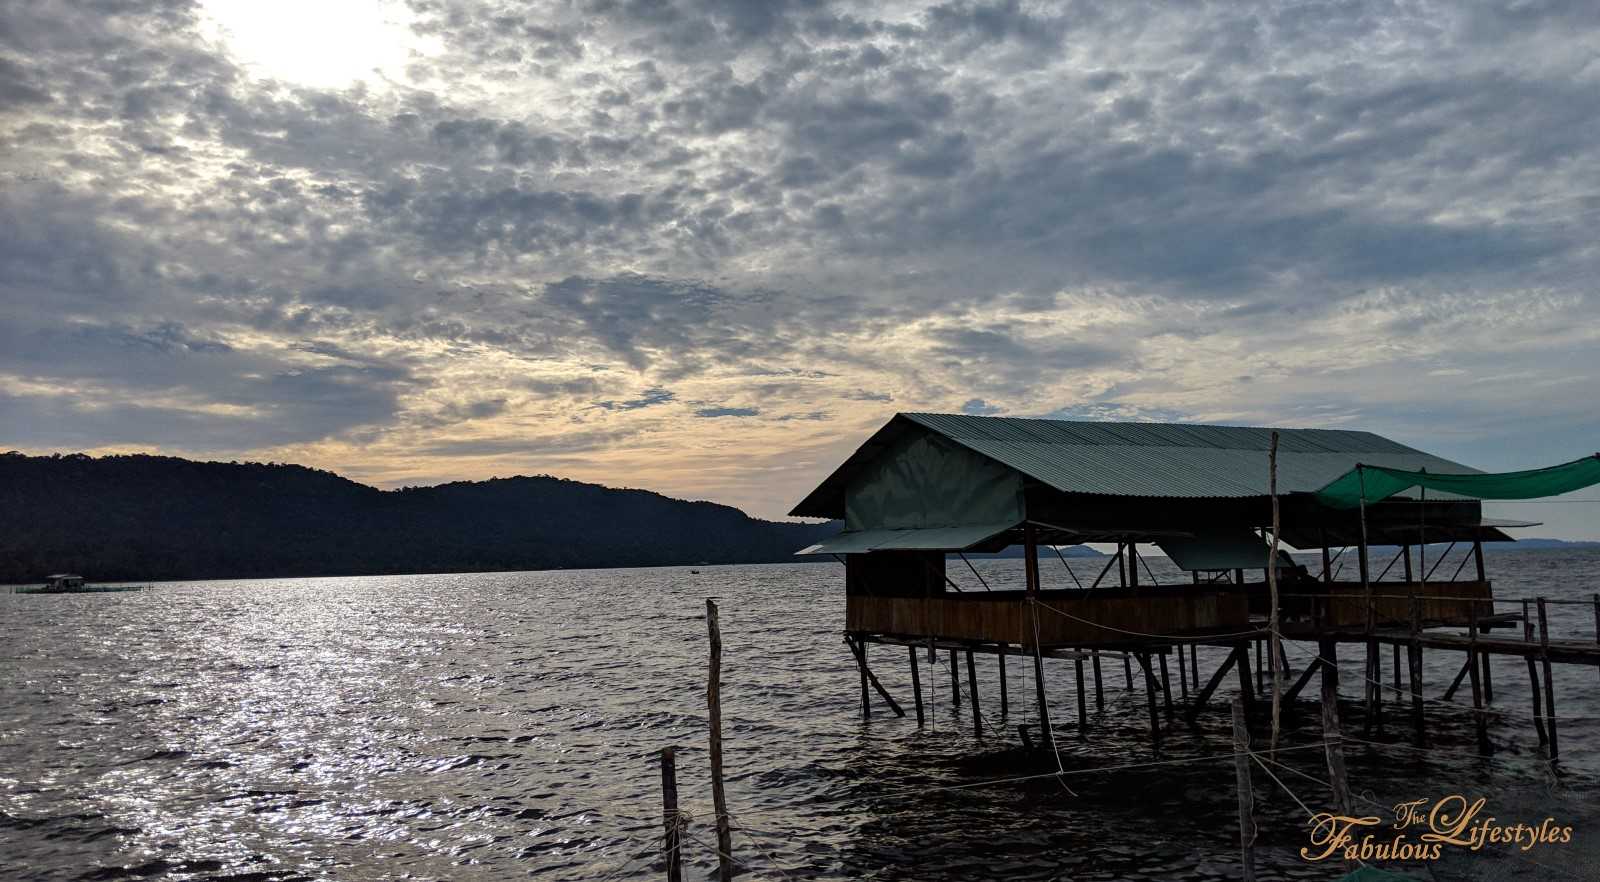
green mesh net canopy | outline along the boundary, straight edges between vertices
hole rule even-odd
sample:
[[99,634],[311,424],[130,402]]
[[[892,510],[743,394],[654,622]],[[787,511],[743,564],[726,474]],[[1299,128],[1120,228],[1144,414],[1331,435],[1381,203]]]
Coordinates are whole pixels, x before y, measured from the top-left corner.
[[1414,487],[1422,487],[1475,499],[1533,499],[1557,495],[1600,483],[1600,453],[1563,464],[1539,469],[1512,472],[1472,474],[1443,474],[1359,465],[1316,492],[1316,499],[1324,505],[1342,509],[1355,508],[1364,501],[1371,504]]

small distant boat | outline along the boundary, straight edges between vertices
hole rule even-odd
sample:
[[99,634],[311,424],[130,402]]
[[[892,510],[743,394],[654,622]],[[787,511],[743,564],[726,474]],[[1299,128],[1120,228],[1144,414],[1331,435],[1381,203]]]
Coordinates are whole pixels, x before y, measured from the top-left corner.
[[696,569],[691,569],[691,574],[700,574],[700,570]]
[[118,586],[89,585],[81,575],[64,573],[46,576],[46,584],[39,586],[29,586],[18,588],[16,593],[27,594],[64,594],[139,591],[142,586],[130,585]]

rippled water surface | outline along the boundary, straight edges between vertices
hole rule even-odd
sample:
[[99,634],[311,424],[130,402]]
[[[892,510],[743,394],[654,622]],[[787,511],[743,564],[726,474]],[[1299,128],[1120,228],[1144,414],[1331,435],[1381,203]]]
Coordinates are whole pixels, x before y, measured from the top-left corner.
[[[661,879],[659,749],[678,746],[681,798],[694,816],[684,853],[692,879],[713,870],[705,724],[706,596],[719,598],[724,644],[724,723],[735,853],[747,878],[952,880],[1238,878],[1237,818],[1228,713],[1218,700],[1193,732],[1180,722],[1168,733],[1164,760],[1207,760],[1152,766],[1143,692],[1126,691],[1120,663],[1106,665],[1106,710],[1091,713],[1087,742],[1063,739],[1065,776],[962,787],[1054,769],[1054,760],[1022,750],[1015,727],[1033,719],[1031,664],[1009,664],[1010,717],[999,720],[994,658],[977,659],[987,736],[974,736],[971,697],[953,709],[947,668],[921,667],[931,716],[923,728],[876,703],[871,720],[861,720],[855,666],[842,642],[842,568],[832,563],[766,566],[246,581],[163,584],[141,593],[68,596],[0,595],[0,874],[17,879]],[[1486,795],[1505,821],[1556,816],[1576,825],[1578,846],[1600,835],[1594,820],[1600,762],[1600,675],[1592,668],[1557,668],[1564,776],[1558,784],[1540,762],[1523,663],[1495,662],[1494,759],[1474,758],[1471,716],[1459,706],[1430,706],[1435,745],[1426,754],[1406,747],[1406,721],[1393,711],[1376,747],[1350,745],[1352,785],[1381,802],[1464,791]],[[1600,587],[1600,553],[1506,552],[1488,557],[1498,596],[1586,598]],[[1271,877],[1332,879],[1338,868],[1302,863],[1304,809],[1258,770],[1259,862]],[[1551,848],[1514,858],[1486,854],[1437,868],[1440,879],[1492,865],[1515,878],[1584,878],[1571,856]],[[1313,810],[1330,807],[1318,751],[1284,752],[1283,783]],[[906,650],[873,646],[870,661],[887,688],[911,708]],[[1064,728],[1076,719],[1071,662],[1048,662],[1053,717]],[[1592,607],[1554,607],[1556,634],[1594,640]],[[1426,693],[1437,698],[1460,665],[1460,654],[1429,653]],[[1289,717],[1291,747],[1307,744],[1320,731],[1314,704]],[[1020,585],[1020,561],[981,561],[989,581]],[[1343,676],[1347,696],[1357,693],[1352,653]],[[1221,651],[1201,650],[1203,672],[1214,669]],[[1361,736],[1359,714],[1349,710],[1348,732]],[[1311,649],[1290,645],[1295,668]]]

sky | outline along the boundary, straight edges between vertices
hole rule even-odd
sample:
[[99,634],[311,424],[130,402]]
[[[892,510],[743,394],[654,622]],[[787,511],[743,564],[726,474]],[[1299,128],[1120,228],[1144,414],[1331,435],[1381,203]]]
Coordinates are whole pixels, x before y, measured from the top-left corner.
[[[572,0],[568,2],[7,0],[0,28],[0,450],[126,452],[306,463],[383,487],[541,472],[731,504],[778,518],[896,410],[1368,429],[1487,470],[1537,467],[1600,451],[1600,295],[1600,9],[1593,2],[833,3],[822,0]],[[1494,513],[1546,521],[1536,535],[1600,539],[1600,503],[1500,505]]]

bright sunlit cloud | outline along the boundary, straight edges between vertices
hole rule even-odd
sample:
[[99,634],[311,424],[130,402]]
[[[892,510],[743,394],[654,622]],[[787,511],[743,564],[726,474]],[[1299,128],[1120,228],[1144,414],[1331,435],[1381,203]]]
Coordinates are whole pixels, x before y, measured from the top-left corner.
[[343,88],[357,81],[377,82],[401,76],[406,63],[428,50],[428,42],[411,31],[412,16],[403,4],[376,0],[272,0],[202,0],[210,36],[222,42],[232,57],[255,76],[316,88]]

